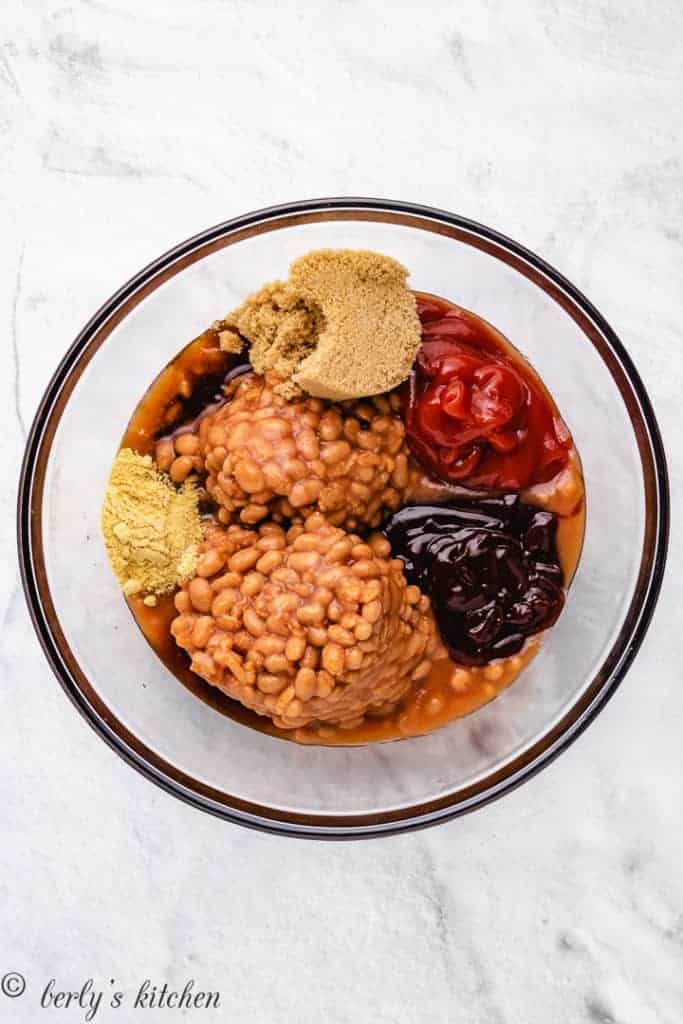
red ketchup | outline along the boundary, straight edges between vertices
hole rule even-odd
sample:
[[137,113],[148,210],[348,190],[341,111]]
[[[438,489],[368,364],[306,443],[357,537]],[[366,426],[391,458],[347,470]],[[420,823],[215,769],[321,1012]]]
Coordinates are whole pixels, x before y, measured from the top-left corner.
[[511,355],[489,327],[472,314],[441,301],[418,298],[417,307],[422,326],[422,344],[407,388],[406,427],[410,448],[424,467],[445,481],[462,484],[475,489],[514,490],[550,480],[567,465],[571,436],[529,366],[518,356]]

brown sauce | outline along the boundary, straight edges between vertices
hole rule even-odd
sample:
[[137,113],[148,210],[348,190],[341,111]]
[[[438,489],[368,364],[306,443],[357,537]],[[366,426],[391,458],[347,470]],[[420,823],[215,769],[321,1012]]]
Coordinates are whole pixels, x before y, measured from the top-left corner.
[[122,440],[121,447],[128,447],[142,454],[152,453],[155,441],[160,437],[171,434],[179,427],[185,427],[222,400],[221,387],[227,374],[244,363],[241,357],[225,353],[219,348],[218,329],[210,328],[190,343],[164,368],[148,390],[134,412]]
[[[531,637],[520,653],[477,669],[456,665],[446,656],[436,659],[428,677],[416,684],[388,714],[378,717],[367,716],[361,724],[349,729],[329,726],[311,726],[294,730],[282,730],[211,686],[190,670],[187,654],[174,643],[169,625],[176,614],[172,593],[158,598],[156,607],[148,607],[138,595],[128,599],[128,605],[141,631],[170,672],[190,691],[214,709],[240,723],[271,735],[307,744],[352,745],[396,739],[427,733],[483,706],[513,682],[537,652],[543,636]],[[182,431],[222,401],[221,387],[226,377],[245,371],[245,359],[220,350],[217,327],[212,327],[187,345],[160,373],[135,410],[121,443],[144,455],[152,452],[157,439]],[[558,553],[567,584],[571,582],[581,554],[585,524],[585,506],[583,484],[578,453],[572,447],[568,467],[554,480],[522,491],[522,500],[548,508],[559,516],[557,536]],[[414,482],[415,497],[446,500],[463,489],[436,484],[426,476]],[[509,341],[487,324],[497,341],[513,353]]]

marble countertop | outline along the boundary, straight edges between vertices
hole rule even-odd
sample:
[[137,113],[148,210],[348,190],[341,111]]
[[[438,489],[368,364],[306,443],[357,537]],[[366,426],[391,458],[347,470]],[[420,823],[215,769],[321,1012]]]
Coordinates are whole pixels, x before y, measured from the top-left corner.
[[[621,691],[571,749],[531,782],[477,814],[416,835],[350,844],[305,843],[252,833],[195,812],[148,783],[112,754],[74,711],[53,678],[31,629],[19,582],[14,535],[15,482],[26,433],[43,390],[66,346],[97,306],[136,270],[176,242],[215,222],[272,203],[319,195],[380,195],[442,206],[499,228],[553,262],[596,303],[631,351],[655,404],[669,453],[675,517],[683,489],[681,274],[683,76],[680,61],[683,9],[676,1],[549,0],[372,4],[323,0],[300,3],[134,0],[9,1],[0,53],[2,283],[2,528],[0,532],[0,726],[5,840],[0,845],[0,975],[15,970],[26,976],[27,992],[16,1000],[0,995],[2,1021],[84,1020],[81,1007],[40,1009],[37,995],[52,976],[62,988],[78,989],[90,977],[107,991],[135,989],[143,979],[221,991],[221,1011],[203,1011],[206,1019],[270,1024],[332,1022],[487,1024],[678,1024],[683,1018],[683,693],[678,642],[683,589],[676,570],[683,556],[680,531],[674,529],[668,575],[649,635]],[[142,1020],[174,1020],[174,1012],[147,1008]],[[124,1019],[102,1004],[95,1020]]]

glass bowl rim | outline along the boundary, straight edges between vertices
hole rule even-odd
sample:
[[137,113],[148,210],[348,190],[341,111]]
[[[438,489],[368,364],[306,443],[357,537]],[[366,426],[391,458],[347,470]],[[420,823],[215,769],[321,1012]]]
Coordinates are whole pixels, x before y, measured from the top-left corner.
[[[100,307],[69,347],[45,389],[27,438],[19,482],[17,510],[17,539],[21,579],[32,622],[45,655],[66,694],[96,733],[130,765],[168,792],[195,807],[228,821],[272,833],[308,838],[349,839],[388,835],[433,825],[480,808],[527,781],[568,747],[597,715],[623,679],[647,632],[662,584],[668,544],[670,509],[668,475],[663,443],[649,396],[627,351],[608,323],[582,292],[542,258],[496,230],[459,215],[420,204],[376,198],[336,197],[298,201],[264,208],[214,225],[171,248],[137,273]],[[637,420],[629,407],[639,449],[644,480],[646,523],[640,572],[624,625],[590,685],[553,728],[545,731],[517,756],[473,786],[453,790],[440,798],[392,811],[334,815],[292,812],[250,803],[211,788],[184,774],[148,748],[119,722],[99,699],[73,658],[51,603],[42,548],[42,489],[55,430],[74,386],[99,344],[89,352],[99,332],[132,297],[144,298],[144,286],[197,253],[214,243],[245,232],[273,230],[301,221],[334,219],[334,213],[365,214],[368,220],[388,219],[393,223],[437,231],[442,224],[445,234],[457,239],[457,231],[476,241],[481,249],[505,253],[518,271],[523,263],[526,275],[538,286],[541,279],[565,311],[578,310],[598,332],[610,361],[599,351],[626,404],[626,395],[615,374],[615,365],[632,393]]]

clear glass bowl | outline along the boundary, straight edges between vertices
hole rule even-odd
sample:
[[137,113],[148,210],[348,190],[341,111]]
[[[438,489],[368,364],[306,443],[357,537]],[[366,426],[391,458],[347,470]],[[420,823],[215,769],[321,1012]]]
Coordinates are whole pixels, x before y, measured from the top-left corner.
[[[649,399],[628,355],[610,327],[576,288],[536,256],[490,229],[440,210],[381,200],[333,199],[303,202],[252,213],[210,229],[176,247],[139,273],[102,307],[71,346],[44,395],[27,444],[19,497],[19,549],[26,595],[39,639],[62,686],[86,719],[115,750],[150,779],[194,805],[232,821],[283,833],[331,838],[376,835],[434,823],[476,808],[530,777],[569,744],[597,713],[620,682],[646,632],[660,586],[667,545],[668,505],[665,457]],[[587,497],[587,523],[583,556],[565,609],[538,656],[511,687],[486,707],[429,735],[398,742],[354,748],[307,747],[277,739],[242,726],[195,697],[169,673],[142,636],[124,602],[108,564],[100,532],[100,509],[110,467],[131,412],[151,381],[184,344],[265,281],[284,275],[291,259],[317,247],[361,247],[388,253],[410,268],[412,287],[449,298],[492,322],[529,358],[549,387],[569,425],[583,460]]]

